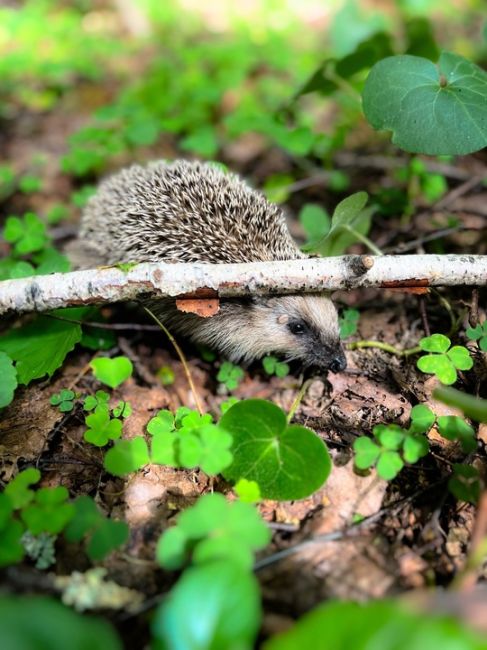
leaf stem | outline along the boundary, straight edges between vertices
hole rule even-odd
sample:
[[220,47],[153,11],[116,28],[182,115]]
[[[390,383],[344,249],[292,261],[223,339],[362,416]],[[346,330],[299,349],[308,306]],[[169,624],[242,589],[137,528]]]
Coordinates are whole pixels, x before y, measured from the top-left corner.
[[200,415],[204,414],[190,371],[185,357],[179,345],[174,337],[166,327],[149,308],[142,304],[143,309],[147,312],[163,331],[173,346],[183,366],[184,371],[194,398],[197,409]]
[[383,254],[382,250],[377,247],[369,238],[363,235],[356,230],[352,227],[348,225],[344,225],[340,227],[347,231],[369,248],[372,252],[376,255],[382,256]]
[[362,340],[360,341],[352,342],[347,344],[346,347],[349,350],[368,348],[377,348],[400,357],[407,357],[421,352],[421,348],[418,346],[402,350],[384,342],[369,340]]
[[314,379],[310,378],[305,381],[302,385],[295,399],[292,404],[287,416],[287,423],[289,424],[293,418],[307,390],[313,380]]

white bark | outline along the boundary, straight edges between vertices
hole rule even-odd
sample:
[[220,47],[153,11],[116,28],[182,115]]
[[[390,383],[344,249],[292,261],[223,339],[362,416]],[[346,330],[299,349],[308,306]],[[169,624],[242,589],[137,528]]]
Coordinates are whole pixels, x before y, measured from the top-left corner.
[[253,295],[316,292],[361,287],[383,287],[387,288],[465,285],[483,286],[487,284],[487,256],[465,255],[432,255],[370,256],[366,255],[233,264],[191,264],[145,263],[133,267],[125,272],[114,267],[0,281],[0,314],[11,311],[15,312],[44,311],[61,307],[107,303],[144,297],[214,298]]

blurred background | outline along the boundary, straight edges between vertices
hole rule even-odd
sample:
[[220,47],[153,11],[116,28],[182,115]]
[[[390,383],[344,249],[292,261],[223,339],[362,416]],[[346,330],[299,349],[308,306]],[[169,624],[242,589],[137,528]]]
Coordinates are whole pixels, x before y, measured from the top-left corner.
[[[276,202],[284,202],[296,213],[306,201],[314,201],[327,208],[355,189],[367,189],[379,207],[379,215],[400,214],[411,208],[409,159],[391,145],[389,134],[375,133],[363,118],[359,94],[372,63],[390,54],[410,53],[436,60],[441,49],[449,49],[481,65],[486,63],[487,51],[484,2],[480,0],[326,0],[212,0],[211,4],[193,0],[29,0],[22,2],[3,0],[0,9],[0,217],[32,211],[49,227],[56,227],[55,238],[67,233],[101,175],[137,160],[183,157],[216,160],[241,173]],[[446,190],[445,176],[424,181],[425,190],[418,193],[418,201],[429,204]],[[33,269],[29,259],[30,267],[0,268],[1,277],[15,277]],[[304,236],[303,224],[295,225],[295,234]]]

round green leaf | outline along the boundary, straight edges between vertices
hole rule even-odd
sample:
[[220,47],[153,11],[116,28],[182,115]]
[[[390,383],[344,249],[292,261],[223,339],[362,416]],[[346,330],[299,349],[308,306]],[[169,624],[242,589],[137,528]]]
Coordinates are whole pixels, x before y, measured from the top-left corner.
[[417,462],[419,459],[427,454],[429,450],[428,440],[422,435],[408,435],[404,441],[403,448],[403,455],[405,461],[412,464]]
[[374,435],[378,440],[383,448],[390,450],[398,450],[404,438],[405,432],[397,425],[391,424],[389,425],[376,425],[373,430]]
[[396,477],[403,467],[404,464],[397,451],[386,451],[381,454],[377,464],[377,471],[380,477],[386,480],[391,480]]
[[233,436],[232,452],[234,457],[234,462],[224,473],[225,477],[235,482],[242,478],[255,481],[259,485],[263,498],[283,500],[299,499],[310,495],[322,485],[331,471],[331,461],[326,447],[319,437],[311,430],[299,425],[287,426],[286,416],[280,408],[270,402],[255,399],[238,402],[221,417],[220,425]]
[[107,621],[78,613],[54,600],[46,597],[19,596],[9,595],[0,598],[0,635],[2,647],[7,650],[68,650],[122,650],[122,645],[113,628]]
[[477,442],[474,429],[462,418],[458,416],[438,416],[438,428],[441,435],[447,439],[452,440],[459,440],[464,452],[469,453],[475,451],[477,447]]
[[429,430],[434,424],[436,417],[434,413],[424,404],[418,404],[413,407],[410,414],[411,422],[410,431],[416,433],[423,433]]
[[448,351],[447,355],[457,370],[470,370],[473,366],[473,360],[470,355],[469,351],[463,346],[454,346]]
[[169,596],[156,612],[153,624],[153,634],[164,647],[174,650],[223,650],[253,647],[261,619],[259,587],[252,573],[228,561],[214,562],[186,570],[171,591]]
[[381,449],[369,438],[364,436],[356,439],[354,442],[355,459],[354,460],[355,464],[358,469],[368,469],[374,465],[379,457]]
[[429,352],[443,353],[447,351],[451,344],[450,339],[444,335],[436,333],[428,337],[422,338],[419,342],[419,347],[423,350]]
[[320,606],[304,616],[289,630],[272,638],[263,644],[263,650],[420,650],[485,650],[486,646],[485,639],[462,626],[450,616],[438,616],[428,612],[423,614],[410,611],[402,604],[390,600],[365,603],[339,602],[330,602]]
[[138,436],[130,440],[122,440],[117,442],[105,455],[104,462],[104,466],[106,470],[116,476],[123,476],[139,469],[150,462],[146,441],[142,436]]
[[442,354],[431,354],[419,358],[417,362],[417,366],[421,371],[426,373],[435,374],[441,382],[447,385],[455,383],[457,376],[455,368],[447,356]]
[[13,399],[14,392],[17,386],[17,372],[13,365],[12,359],[6,354],[0,351],[0,375],[1,379],[0,384],[0,409],[11,403]]
[[110,358],[105,357],[93,359],[90,363],[94,376],[101,382],[112,388],[116,388],[132,375],[133,367],[132,363],[127,357],[119,356],[120,357]]
[[487,145],[487,122],[485,118],[487,90],[487,73],[471,62],[453,53],[443,52],[437,65],[426,59],[408,55],[389,57],[375,64],[370,73],[363,90],[363,106],[366,117],[374,128],[391,130],[393,142],[407,151],[432,155],[449,154],[467,154],[483,148]]

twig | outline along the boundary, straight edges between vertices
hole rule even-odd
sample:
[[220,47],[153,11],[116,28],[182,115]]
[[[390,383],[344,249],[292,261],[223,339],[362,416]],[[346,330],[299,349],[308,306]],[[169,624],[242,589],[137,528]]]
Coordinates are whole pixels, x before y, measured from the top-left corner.
[[107,268],[0,281],[0,315],[9,312],[47,311],[61,307],[106,303],[143,297],[212,298],[294,293],[313,293],[333,290],[363,287],[397,288],[462,285],[487,286],[487,255],[456,255],[350,256],[232,264],[201,264],[142,263],[125,272],[117,268]]
[[295,399],[292,404],[287,417],[287,423],[289,424],[293,418],[307,390],[313,380],[312,378],[311,378],[304,381]]
[[407,357],[421,352],[421,348],[418,346],[402,350],[384,342],[369,340],[362,340],[360,341],[352,342],[347,344],[346,348],[350,350],[368,348],[377,348],[400,357]]
[[196,404],[197,410],[201,416],[204,412],[201,405],[198,394],[195,387],[186,359],[181,349],[173,335],[170,332],[151,310],[145,306],[143,306],[144,309],[159,326],[163,331],[173,346],[181,362]]

